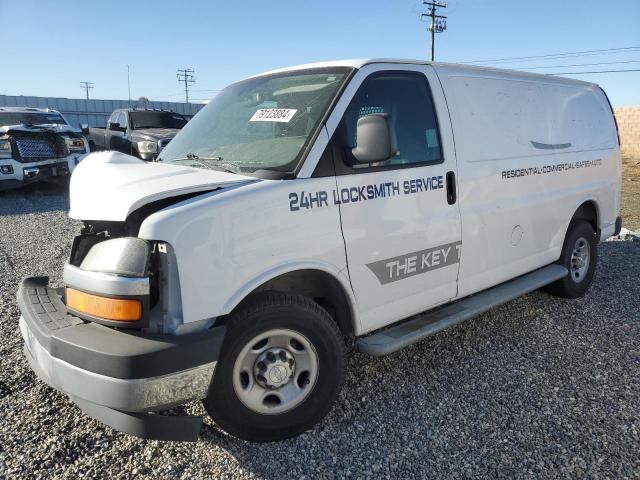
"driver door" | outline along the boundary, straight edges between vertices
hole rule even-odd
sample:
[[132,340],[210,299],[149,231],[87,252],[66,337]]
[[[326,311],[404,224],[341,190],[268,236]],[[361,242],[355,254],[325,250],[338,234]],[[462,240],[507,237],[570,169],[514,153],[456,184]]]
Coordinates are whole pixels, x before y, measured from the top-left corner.
[[[443,95],[434,71],[428,66],[410,66],[408,71],[388,70],[377,71],[366,77],[350,102],[332,138],[336,175],[336,201],[339,205],[350,278],[356,295],[364,332],[378,328],[452,299],[456,296],[461,243],[460,215],[455,195],[451,196],[451,188],[455,189],[456,164],[452,135]],[[350,152],[357,146],[356,129],[358,119],[366,115],[386,113],[400,153],[389,160],[374,164],[358,164]]]
[[130,149],[127,148],[126,139],[127,116],[125,112],[122,111],[118,113],[113,121],[119,124],[122,130],[115,130],[109,129],[110,137],[110,143],[109,148],[112,150],[116,150],[121,152],[131,154]]

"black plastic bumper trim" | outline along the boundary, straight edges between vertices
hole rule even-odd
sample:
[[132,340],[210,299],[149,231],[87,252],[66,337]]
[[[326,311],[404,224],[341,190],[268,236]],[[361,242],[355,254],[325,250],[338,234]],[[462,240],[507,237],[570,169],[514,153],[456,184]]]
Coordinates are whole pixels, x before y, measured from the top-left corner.
[[615,224],[615,230],[613,235],[616,236],[620,234],[622,227],[622,219],[619,215],[616,219]]
[[87,371],[115,378],[126,379],[149,378],[173,373],[217,361],[225,333],[225,327],[221,326],[187,335],[144,335],[139,331],[119,330],[90,322],[84,322],[68,314],[58,292],[48,286],[48,277],[25,278],[18,292],[18,304],[24,320],[41,345],[53,356]]
[[150,413],[140,413],[124,412],[88,402],[75,397],[70,397],[84,413],[116,430],[130,434],[140,438],[154,440],[185,441],[197,441],[203,421],[201,416],[169,416]]

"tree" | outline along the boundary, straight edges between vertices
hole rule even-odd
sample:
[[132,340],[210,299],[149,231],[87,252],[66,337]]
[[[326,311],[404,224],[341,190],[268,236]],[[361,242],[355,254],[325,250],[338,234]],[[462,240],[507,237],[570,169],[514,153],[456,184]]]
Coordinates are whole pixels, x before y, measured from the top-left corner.
[[140,96],[138,99],[139,102],[148,102],[150,101],[147,97],[143,96]]

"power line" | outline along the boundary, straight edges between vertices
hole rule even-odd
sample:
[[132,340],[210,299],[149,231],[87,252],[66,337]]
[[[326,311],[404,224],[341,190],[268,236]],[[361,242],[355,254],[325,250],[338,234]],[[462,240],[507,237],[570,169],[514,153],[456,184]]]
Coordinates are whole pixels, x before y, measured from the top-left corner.
[[184,92],[175,92],[177,93],[158,95],[153,95],[154,98],[163,98],[172,97],[176,97],[180,96],[184,94]]
[[93,82],[81,81],[80,83],[80,87],[86,90],[86,99],[89,100],[89,90],[94,88],[94,84]]
[[179,82],[184,82],[185,99],[185,103],[189,103],[189,85],[193,85],[195,83],[194,70],[189,68],[183,69],[177,69],[177,78]]
[[593,71],[571,72],[566,72],[548,73],[545,75],[572,75],[587,74],[610,73],[636,72],[640,72],[640,69],[621,69],[619,70],[607,70]]
[[129,109],[131,106],[131,93],[130,74],[130,66],[131,65],[127,64],[127,74],[128,94],[128,103]]
[[489,63],[512,62],[521,60],[538,59],[553,57],[561,57],[580,56],[589,55],[606,54],[621,53],[629,50],[634,51],[640,49],[640,46],[631,46],[629,47],[624,47],[605,49],[558,53],[538,55],[533,56],[513,57],[485,60],[480,60],[461,62],[459,63]]
[[595,66],[604,65],[623,64],[636,63],[640,63],[640,60],[631,60],[629,61],[620,61],[608,62],[588,63],[574,64],[562,65],[546,66],[524,67],[518,67],[517,70],[532,70],[537,69],[558,68],[562,68],[578,66]]
[[[207,93],[211,92],[214,93],[218,93],[222,91],[223,90],[217,89],[204,89],[200,90],[196,89],[189,89],[189,93]],[[175,93],[159,95],[153,95],[154,98],[161,98],[176,97],[183,94],[185,92],[177,92]],[[194,99],[192,98],[190,97],[190,99]]]
[[427,6],[428,9],[427,13],[422,13],[420,18],[429,17],[430,21],[428,28],[429,33],[430,31],[430,60],[434,62],[435,54],[435,33],[442,33],[446,28],[446,16],[441,15],[437,15],[437,8],[446,8],[446,3],[437,0],[431,1],[423,0],[423,4]]
[[[549,60],[563,60],[576,58],[581,57],[597,56],[610,55],[617,55],[631,53],[635,53],[640,52],[640,47],[639,49],[622,51],[602,53],[587,53],[576,55],[570,55],[550,57],[534,59],[528,60],[534,62],[543,62]],[[513,60],[512,61],[494,62],[489,64],[497,64],[520,63],[527,62],[527,60]]]
[[579,51],[572,52],[556,53],[530,56],[512,57],[493,59],[468,61],[459,63],[467,64],[482,63],[511,63],[523,60],[544,59],[580,56],[600,55],[622,53],[640,50],[640,46],[630,46],[628,47],[624,47],[604,49]]

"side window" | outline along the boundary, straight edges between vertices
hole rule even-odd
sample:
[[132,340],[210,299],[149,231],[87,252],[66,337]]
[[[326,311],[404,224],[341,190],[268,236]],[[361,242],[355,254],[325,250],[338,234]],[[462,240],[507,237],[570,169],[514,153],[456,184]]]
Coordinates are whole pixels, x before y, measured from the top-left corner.
[[110,116],[107,122],[107,126],[108,128],[111,123],[117,123],[118,121],[119,112],[118,111],[114,111]]
[[[339,152],[336,152],[347,170],[358,171],[365,169],[415,164],[438,163],[442,161],[439,132],[433,103],[426,77],[420,73],[400,72],[387,72],[373,75],[365,80],[348,107],[334,137],[337,142]],[[359,117],[378,113],[387,113],[392,129],[395,133],[399,153],[387,161],[375,164],[358,164],[354,160],[350,150],[356,146],[356,128]]]
[[127,116],[125,112],[121,111],[116,121],[120,124],[121,127],[126,128],[127,124]]

